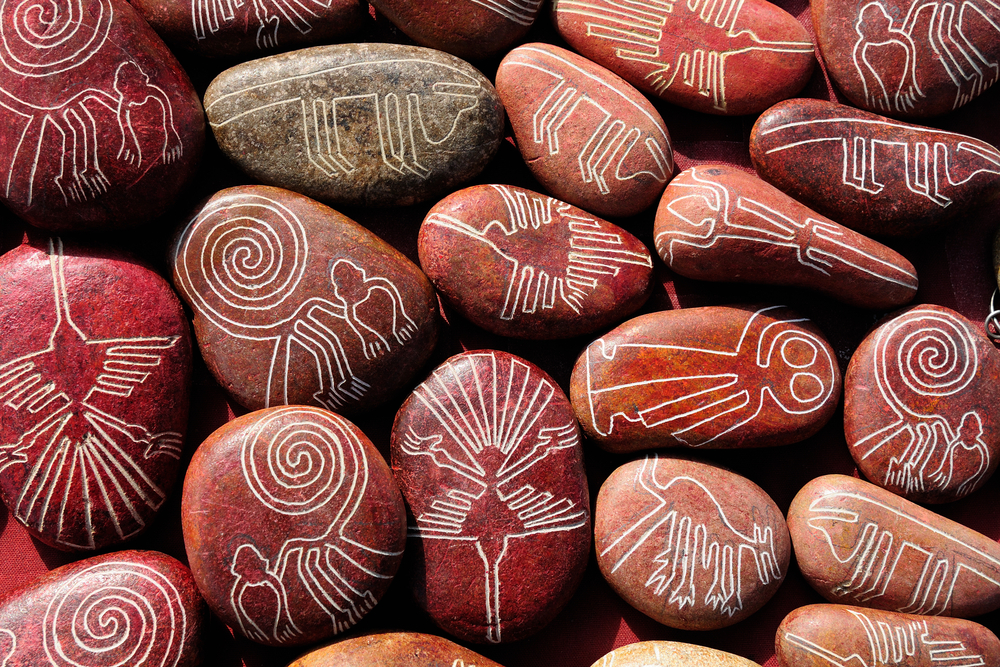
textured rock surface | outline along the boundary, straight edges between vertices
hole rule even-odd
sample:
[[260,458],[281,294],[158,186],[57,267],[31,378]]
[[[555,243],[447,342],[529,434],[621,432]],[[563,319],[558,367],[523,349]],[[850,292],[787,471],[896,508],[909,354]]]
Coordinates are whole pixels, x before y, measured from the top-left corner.
[[413,516],[408,547],[415,558],[410,584],[418,603],[441,628],[467,642],[511,642],[539,631],[568,603],[586,567],[590,544],[589,498],[579,434],[568,400],[555,382],[536,366],[502,351],[479,351],[456,355],[437,368],[411,395],[396,414],[391,443],[393,471]]
[[415,265],[375,235],[330,208],[290,191],[260,186],[241,186],[221,191],[205,202],[178,236],[171,251],[174,284],[195,313],[194,330],[206,364],[222,385],[242,404],[252,409],[283,404],[312,404],[340,412],[358,411],[381,402],[402,386],[429,356],[436,339],[436,303],[430,283]]
[[756,663],[736,655],[715,649],[686,643],[663,641],[643,641],[624,646],[609,653],[596,662],[592,667],[760,667]]
[[407,632],[378,632],[334,643],[310,652],[292,663],[289,667],[358,667],[362,665],[391,665],[395,667],[502,667],[496,663],[472,651],[450,641],[433,635]]
[[0,258],[0,493],[14,516],[42,541],[64,550],[96,550],[116,545],[144,530],[166,498],[176,476],[187,419],[191,370],[191,345],[188,327],[180,302],[162,277],[119,254],[72,247],[52,238],[47,246],[23,245]]
[[628,232],[567,203],[521,188],[502,185],[479,185],[456,192],[435,205],[424,219],[417,242],[421,266],[440,293],[464,316],[481,327],[501,335],[537,339],[565,338],[590,332],[619,321],[639,308],[650,296],[653,260],[645,246]]
[[549,44],[535,43],[520,46],[509,53],[500,64],[496,77],[497,90],[510,120],[520,151],[532,173],[547,191],[568,202],[602,216],[628,216],[637,214],[653,204],[674,172],[672,149],[668,131],[656,108],[637,90],[611,71],[571,52]]
[[760,307],[697,307],[652,313],[631,319],[588,346],[574,366],[570,388],[573,407],[583,430],[605,450],[620,452],[672,446],[720,448],[771,446],[796,442],[811,436],[830,419],[839,399],[841,379],[833,350],[811,322],[782,306]]
[[418,47],[371,43],[315,47],[243,63],[221,73],[206,89],[205,111],[221,150],[246,173],[266,184],[287,188],[331,203],[365,206],[401,206],[423,201],[450,190],[479,173],[498,150],[504,126],[504,111],[492,84],[470,64],[442,52]]

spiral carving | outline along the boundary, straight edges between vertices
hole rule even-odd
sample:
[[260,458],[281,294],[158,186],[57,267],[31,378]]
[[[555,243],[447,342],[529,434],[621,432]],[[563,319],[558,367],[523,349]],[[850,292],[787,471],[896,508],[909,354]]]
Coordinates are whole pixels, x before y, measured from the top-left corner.
[[113,17],[113,8],[108,0],[1,0],[0,5],[0,58],[6,68],[20,75],[30,77],[45,77],[79,67],[100,50],[108,37]]
[[47,608],[43,626],[43,643],[50,662],[58,667],[124,667],[129,666],[172,667],[178,663],[187,631],[187,620],[180,594],[168,578],[153,568],[134,562],[106,562],[83,570],[64,584]]

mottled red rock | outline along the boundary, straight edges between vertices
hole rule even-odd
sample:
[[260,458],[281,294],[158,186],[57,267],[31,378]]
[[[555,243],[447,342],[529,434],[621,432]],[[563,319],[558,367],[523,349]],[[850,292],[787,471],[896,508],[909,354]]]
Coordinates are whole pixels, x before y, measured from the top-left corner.
[[574,206],[522,188],[503,185],[479,185],[456,192],[432,207],[419,230],[418,249],[421,266],[437,289],[458,312],[482,328],[507,336],[536,339],[565,338],[593,331],[621,320],[645,303],[651,291],[652,259],[646,247],[631,234]]
[[314,650],[292,663],[289,667],[358,667],[364,665],[391,665],[395,667],[501,667],[499,664],[451,641],[432,635],[409,632],[378,632],[342,641]]
[[831,417],[839,400],[841,379],[833,350],[816,327],[807,319],[782,306],[698,307],[651,313],[631,319],[588,346],[577,361],[572,374],[570,392],[573,407],[585,433],[606,451],[623,452],[674,446],[717,448],[772,446],[801,441],[818,431]]
[[25,2],[5,7],[0,16],[3,38],[0,42],[0,153],[5,185],[1,200],[21,217],[35,225],[52,230],[92,230],[135,226],[164,213],[197,167],[204,139],[204,118],[199,99],[181,66],[156,34],[124,0],[59,0],[51,3]]
[[802,99],[785,101],[764,112],[755,123],[750,137],[750,152],[757,174],[799,201],[849,227],[868,235],[906,237],[917,235],[980,204],[1000,190],[1000,152],[990,144],[968,136],[900,122],[860,110],[820,100]]
[[658,206],[654,226],[655,244],[660,257],[673,271],[690,278],[714,281],[753,282],[812,288],[843,302],[860,307],[882,309],[901,306],[914,298],[918,284],[916,271],[909,261],[889,248],[812,211],[764,181],[727,165],[701,165],[685,171],[669,183]]
[[960,619],[930,617],[842,605],[816,604],[798,608],[787,615],[778,628],[775,639],[777,659],[780,667],[828,667],[833,664],[849,664],[868,665],[891,664],[903,667],[938,667],[943,662],[956,665],[1000,665],[1000,642],[994,634],[980,624]]
[[242,63],[219,74],[205,92],[205,112],[221,150],[250,176],[266,184],[282,187],[332,203],[365,206],[403,206],[440,196],[479,173],[498,151],[504,127],[504,109],[491,83],[471,65],[449,54],[426,48],[377,43],[314,47]]
[[213,612],[240,634],[267,645],[299,645],[326,639],[350,629],[378,603],[399,567],[406,536],[405,507],[388,466],[370,440],[351,422],[326,410],[303,406],[284,406],[254,412],[232,421],[215,431],[196,451],[185,478],[181,512],[186,553],[197,585]]
[[679,106],[706,113],[732,115],[758,113],[778,101],[793,96],[809,81],[814,64],[813,45],[803,26],[784,10],[763,0],[735,0],[714,4],[654,0],[645,4],[620,0],[553,0],[553,19],[558,31],[574,50],[615,72],[640,89]]
[[96,550],[119,544],[144,530],[165,500],[176,478],[187,421],[191,367],[191,343],[186,319],[179,301],[162,276],[122,255],[77,248],[52,238],[47,245],[23,245],[0,258],[0,494],[14,517],[42,541],[63,550]]
[[152,551],[123,551],[90,558],[59,567],[13,593],[0,608],[0,666],[13,667],[108,665],[193,667],[201,664],[202,629],[207,615],[188,568],[170,556]]
[[222,386],[250,410],[282,404],[310,404],[341,412],[360,411],[383,401],[410,379],[428,357],[436,341],[436,301],[429,281],[415,265],[389,245],[342,214],[296,193],[262,186],[240,186],[218,192],[205,202],[181,231],[171,250],[174,284],[193,311],[195,333],[205,361]]
[[663,641],[644,641],[627,645],[614,650],[601,658],[591,667],[760,667],[757,663],[736,655],[712,648],[686,643]]
[[842,475],[827,475],[812,480],[801,489],[790,505],[787,521],[798,565],[805,579],[828,601],[913,614],[964,617],[975,616],[1000,608],[1000,546],[994,540],[868,482]]
[[782,513],[768,494],[750,480],[716,466],[683,459],[663,458],[654,455],[625,464],[614,471],[602,485],[595,510],[595,547],[600,571],[615,591],[630,604],[663,625],[686,630],[710,630],[726,627],[750,617],[774,595],[786,575],[792,545]]
[[624,217],[638,214],[653,204],[674,172],[672,149],[668,131],[656,108],[636,89],[611,71],[571,52],[549,44],[535,43],[516,47],[501,62],[496,75],[496,87],[509,118],[522,156],[532,173],[547,191],[568,202],[599,215]]
[[578,430],[569,402],[557,384],[541,368],[500,350],[458,354],[441,365],[410,395],[397,414],[392,433],[392,468],[412,515],[409,545],[414,561],[410,584],[418,603],[441,628],[464,641],[483,643],[511,642],[534,633],[550,622],[570,599],[586,567],[590,544],[589,499]]

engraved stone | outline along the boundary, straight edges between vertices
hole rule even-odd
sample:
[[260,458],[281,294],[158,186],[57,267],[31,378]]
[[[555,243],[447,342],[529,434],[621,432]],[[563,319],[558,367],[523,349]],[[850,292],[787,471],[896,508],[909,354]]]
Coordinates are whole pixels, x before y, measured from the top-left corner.
[[508,114],[520,151],[532,173],[547,191],[568,202],[602,216],[631,216],[639,213],[654,203],[673,173],[674,167],[669,134],[658,112],[642,94],[614,73],[567,50],[546,43],[522,45],[510,52],[500,64],[496,79],[497,90]]
[[522,188],[502,185],[479,185],[456,192],[432,207],[424,221],[417,241],[421,266],[441,294],[464,316],[484,329],[506,336],[540,339],[571,337],[605,327],[631,314],[647,300],[651,289],[652,259],[646,247],[631,234],[574,206]]
[[0,100],[0,151],[4,185],[0,199],[21,217],[35,225],[52,230],[94,230],[134,226],[164,213],[197,167],[204,139],[204,121],[200,102],[185,72],[161,40],[126,2],[119,0],[31,0],[4,5],[0,12]]
[[289,667],[357,667],[365,665],[390,665],[394,667],[501,667],[500,665],[468,649],[443,638],[432,635],[412,632],[377,632],[334,643],[310,652],[292,663]]
[[917,235],[946,220],[966,213],[1000,189],[1000,152],[990,144],[968,136],[900,122],[845,106],[819,100],[786,100],[763,113],[754,124],[750,140],[750,155],[760,177],[817,211],[867,235],[907,237]]
[[815,325],[783,306],[757,306],[692,308],[651,313],[631,319],[588,346],[577,361],[572,374],[570,395],[576,415],[587,435],[607,451],[624,452],[672,446],[719,448],[773,446],[801,441],[818,431],[831,417],[839,400],[841,377],[833,351]]
[[315,47],[243,63],[221,73],[209,86],[205,96],[205,111],[221,150],[245,172],[264,183],[284,187],[331,203],[365,206],[400,206],[416,203],[444,193],[479,173],[497,152],[504,127],[504,111],[491,82],[469,64],[443,52],[417,47],[371,43]]
[[753,662],[740,656],[715,649],[693,644],[665,641],[644,641],[627,645],[614,650],[602,657],[591,667],[759,667],[758,663]]
[[119,254],[81,249],[51,238],[46,245],[23,245],[0,258],[0,494],[14,517],[42,541],[62,550],[96,550],[119,544],[145,529],[167,496],[177,473],[187,421],[192,346],[182,306],[166,281],[151,270]]
[[788,525],[798,566],[806,580],[828,601],[913,614],[971,617],[1000,608],[1000,546],[994,540],[865,481],[842,475],[825,475],[806,484],[793,499],[788,514]]
[[706,113],[732,115],[758,113],[778,101],[793,96],[809,81],[814,64],[813,45],[803,26],[784,10],[763,0],[729,0],[719,3],[654,0],[640,3],[627,0],[553,0],[553,18],[557,30],[575,51],[615,72],[640,89],[679,106]]
[[212,611],[243,636],[268,645],[300,645],[325,639],[349,630],[379,601],[401,562],[406,530],[405,507],[388,466],[362,431],[342,417],[322,409],[302,406],[285,406],[254,412],[232,421],[217,430],[197,449],[185,478],[182,505],[184,543],[195,580]]
[[950,309],[933,305],[920,305],[896,315],[868,335],[854,353],[845,376],[844,430],[851,454],[866,477],[882,487],[916,502],[935,503],[954,501],[976,490],[993,474],[1000,459],[1000,416],[996,411],[1000,395],[995,383],[1000,374],[1000,353],[975,324]]
[[797,608],[787,615],[778,628],[775,641],[779,667],[824,667],[853,664],[863,667],[879,665],[897,665],[901,667],[939,667],[944,664],[966,667],[1000,665],[1000,640],[984,626],[967,620],[921,616],[845,605],[815,604]]
[[417,267],[396,250],[348,218],[323,205],[289,191],[262,186],[241,186],[221,191],[206,201],[180,234],[171,251],[174,284],[194,312],[194,331],[206,363],[218,380],[240,403],[252,409],[284,404],[312,404],[340,412],[358,411],[382,402],[409,380],[429,356],[436,339],[436,303],[430,283]]
[[913,265],[893,250],[816,213],[760,179],[725,165],[702,165],[688,169],[669,183],[657,210],[654,228],[656,248],[663,261],[678,274],[701,280],[767,283],[811,288],[846,303],[865,308],[884,309],[902,306],[914,297],[919,283]]
[[712,630],[732,625],[752,615],[772,597],[784,579],[792,546],[782,512],[764,490],[744,477],[712,465],[686,460],[651,456],[619,466],[602,484],[595,511],[595,545],[600,571],[615,591],[630,604],[660,623],[683,630]]
[[391,445],[393,470],[413,517],[409,535],[414,564],[410,585],[419,604],[441,628],[467,642],[511,642],[534,633],[548,623],[570,599],[586,567],[590,544],[589,498],[578,429],[569,402],[557,384],[537,366],[499,350],[458,354],[441,365],[414,391],[396,414]]

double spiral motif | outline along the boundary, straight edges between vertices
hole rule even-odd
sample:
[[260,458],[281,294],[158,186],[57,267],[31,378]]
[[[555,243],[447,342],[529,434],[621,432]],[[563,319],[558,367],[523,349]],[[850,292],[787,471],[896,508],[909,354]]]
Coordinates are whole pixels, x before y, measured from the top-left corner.
[[19,75],[29,77],[45,77],[75,68],[83,64],[99,51],[108,37],[113,17],[113,10],[109,0],[1,0],[0,5],[0,60],[7,69]]

